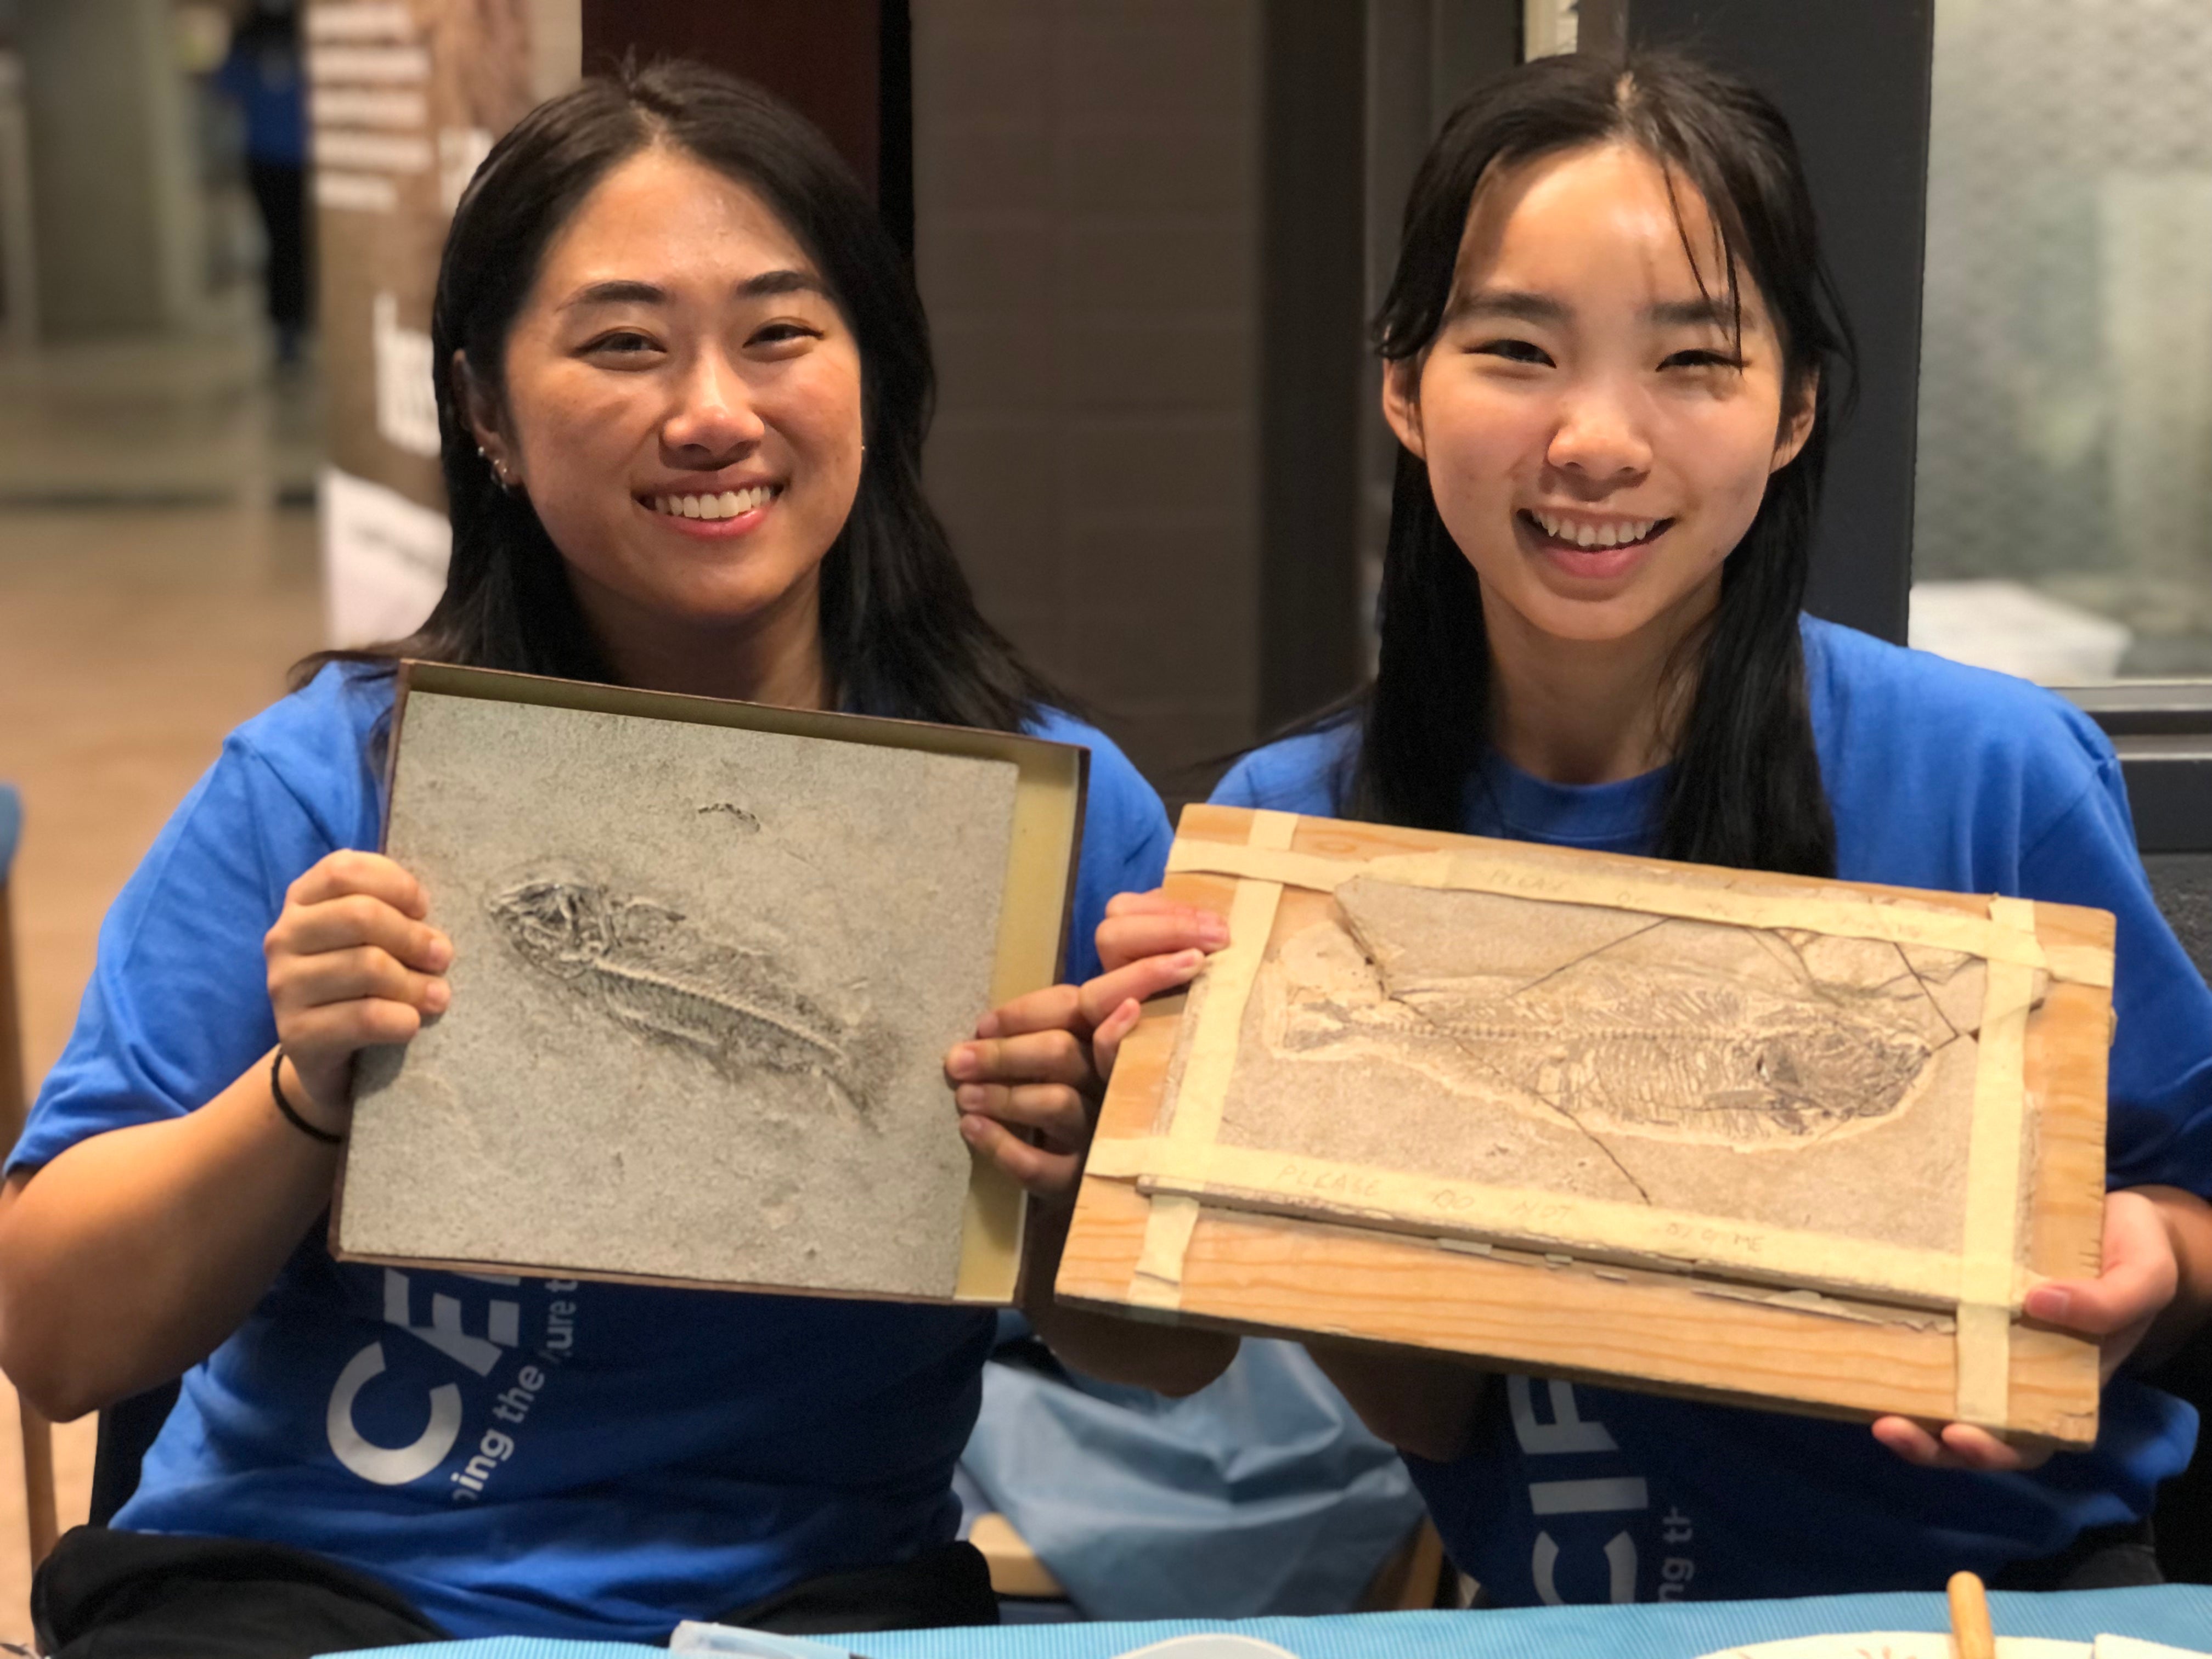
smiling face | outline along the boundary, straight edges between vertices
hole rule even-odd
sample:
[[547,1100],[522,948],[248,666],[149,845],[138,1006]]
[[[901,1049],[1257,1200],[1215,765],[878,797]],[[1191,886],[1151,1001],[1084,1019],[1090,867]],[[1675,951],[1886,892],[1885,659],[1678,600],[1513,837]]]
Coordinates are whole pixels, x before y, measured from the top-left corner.
[[[1477,190],[1463,237],[1448,318],[1424,356],[1386,376],[1385,413],[1403,443],[1425,459],[1440,517],[1477,574],[1492,630],[1600,644],[1660,633],[1670,643],[1709,611],[1717,599],[1721,566],[1756,516],[1769,476],[1796,454],[1811,427],[1809,395],[1784,420],[1782,348],[1754,287],[1745,282],[1740,335],[1726,309],[1726,263],[1710,215],[1692,188],[1677,179],[1678,215],[1661,167],[1640,149],[1611,143],[1535,158],[1492,174]],[[1705,283],[1685,249],[1697,248]]]
[[472,385],[468,404],[480,443],[523,491],[567,563],[580,606],[617,663],[653,654],[656,635],[753,629],[782,617],[795,629],[815,629],[817,567],[852,510],[861,471],[862,364],[851,330],[798,240],[757,192],[682,153],[652,148],[630,157],[599,182],[552,242],[507,340],[501,387]]

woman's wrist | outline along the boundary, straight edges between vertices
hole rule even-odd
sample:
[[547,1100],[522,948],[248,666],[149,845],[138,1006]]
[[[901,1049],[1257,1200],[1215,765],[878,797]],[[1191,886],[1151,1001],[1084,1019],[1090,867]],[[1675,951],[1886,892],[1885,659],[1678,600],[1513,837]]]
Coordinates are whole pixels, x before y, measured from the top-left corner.
[[2149,1200],[2165,1231],[2174,1257],[2177,1280],[2174,1297],[2156,1318],[2142,1345],[2154,1364],[2180,1348],[2203,1327],[2212,1310],[2212,1205],[2193,1193],[2174,1187],[2148,1186],[2134,1189]]
[[290,1057],[279,1048],[269,1072],[270,1095],[276,1113],[285,1122],[286,1133],[300,1139],[334,1148],[343,1144],[349,1121],[349,1107],[335,1115],[309,1091]]

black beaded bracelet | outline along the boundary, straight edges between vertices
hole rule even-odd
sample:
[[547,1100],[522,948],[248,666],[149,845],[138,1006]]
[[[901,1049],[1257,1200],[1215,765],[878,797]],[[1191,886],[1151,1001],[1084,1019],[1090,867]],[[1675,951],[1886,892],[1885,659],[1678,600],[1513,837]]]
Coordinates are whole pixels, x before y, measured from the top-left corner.
[[270,1082],[273,1099],[281,1114],[300,1131],[317,1141],[333,1146],[342,1145],[344,1137],[312,1124],[301,1115],[288,1099],[281,1086],[280,1072],[284,1055],[280,1047],[272,1063]]

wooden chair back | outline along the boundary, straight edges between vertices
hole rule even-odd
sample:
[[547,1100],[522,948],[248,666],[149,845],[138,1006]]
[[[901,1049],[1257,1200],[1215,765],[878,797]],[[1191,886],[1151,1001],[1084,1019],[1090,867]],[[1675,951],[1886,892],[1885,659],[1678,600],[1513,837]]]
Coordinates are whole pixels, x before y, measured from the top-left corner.
[[1425,1610],[1456,1606],[1457,1576],[1446,1559],[1440,1535],[1432,1522],[1425,1514],[1403,1542],[1377,1569],[1358,1604],[1357,1611]]
[[[9,879],[21,822],[20,797],[12,786],[0,782],[0,1142],[12,1149],[27,1116],[26,1066],[21,1037],[19,990]],[[51,1427],[41,1413],[18,1396],[28,1549],[33,1572],[56,1542],[58,1528]]]

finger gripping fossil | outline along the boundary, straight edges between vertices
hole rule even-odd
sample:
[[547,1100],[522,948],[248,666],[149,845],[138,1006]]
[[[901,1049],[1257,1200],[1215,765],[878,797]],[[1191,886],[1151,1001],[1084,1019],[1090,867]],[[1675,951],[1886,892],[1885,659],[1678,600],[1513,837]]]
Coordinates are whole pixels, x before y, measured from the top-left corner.
[[646,1038],[690,1051],[734,1081],[761,1071],[817,1074],[866,1118],[874,1091],[868,1085],[870,1042],[857,1031],[789,984],[789,970],[767,953],[706,940],[677,912],[642,896],[617,896],[598,878],[574,866],[537,865],[494,885],[485,898],[486,910],[509,945],[523,960],[562,982],[617,1023]]

